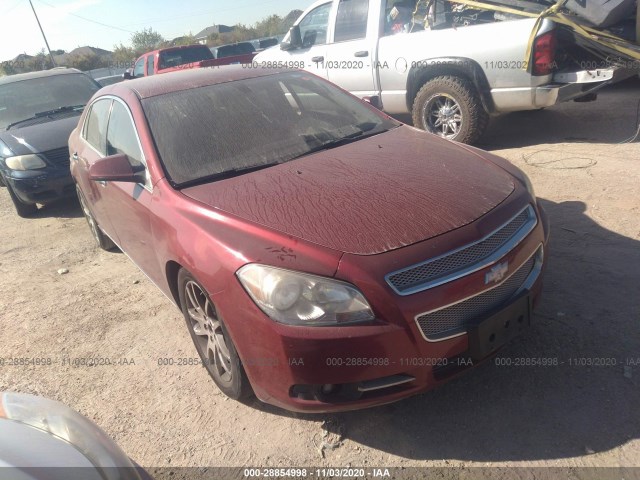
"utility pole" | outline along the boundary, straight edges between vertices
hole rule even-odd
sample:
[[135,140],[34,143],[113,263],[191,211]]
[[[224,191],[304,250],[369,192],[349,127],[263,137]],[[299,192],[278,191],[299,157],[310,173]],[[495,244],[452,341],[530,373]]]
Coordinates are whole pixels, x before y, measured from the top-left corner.
[[57,67],[53,56],[50,49],[48,42],[37,15],[34,7],[32,3],[32,0],[29,0],[32,9],[37,22],[45,42],[52,64],[53,67]]

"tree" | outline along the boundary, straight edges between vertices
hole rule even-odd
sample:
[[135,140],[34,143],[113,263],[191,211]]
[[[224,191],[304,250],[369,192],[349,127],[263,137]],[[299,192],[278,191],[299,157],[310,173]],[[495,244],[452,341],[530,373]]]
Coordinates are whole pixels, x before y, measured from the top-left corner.
[[127,47],[121,43],[118,45],[114,45],[114,49],[112,55],[112,65],[109,66],[120,69],[123,68],[131,68],[136,58],[136,54],[131,47]]
[[33,57],[29,59],[25,62],[25,69],[20,68],[20,73],[36,71],[45,70],[53,68],[50,56],[45,52],[44,48]]
[[151,28],[133,33],[131,40],[132,48],[136,57],[150,51],[156,49],[159,45],[165,41],[162,36]]
[[283,19],[282,26],[282,33],[288,32],[290,28],[294,25],[295,21],[302,15],[303,11],[301,10],[293,10]]
[[258,38],[275,36],[284,32],[282,31],[283,25],[283,20],[280,16],[276,15],[272,15],[260,21],[255,24],[256,35]]
[[195,44],[197,43],[197,41],[194,35],[190,32],[188,35],[176,38],[171,42],[171,46],[183,46]]
[[82,71],[89,71],[95,69],[101,68],[105,66],[102,60],[99,55],[94,52],[90,52],[85,54],[74,54],[69,60],[69,67],[76,68]]

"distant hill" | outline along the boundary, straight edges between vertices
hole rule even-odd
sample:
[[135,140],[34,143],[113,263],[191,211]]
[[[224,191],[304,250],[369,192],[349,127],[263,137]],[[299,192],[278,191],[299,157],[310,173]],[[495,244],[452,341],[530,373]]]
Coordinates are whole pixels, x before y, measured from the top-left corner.
[[25,62],[34,58],[34,56],[29,55],[25,53],[26,54],[20,54],[13,59],[12,62],[17,62],[15,63],[21,62]]
[[111,60],[112,52],[107,50],[101,49],[96,47],[84,46],[83,47],[79,47],[69,52],[59,55],[54,55],[55,62],[59,66],[70,66],[76,63],[79,58],[86,58],[97,57],[97,62],[108,64]]

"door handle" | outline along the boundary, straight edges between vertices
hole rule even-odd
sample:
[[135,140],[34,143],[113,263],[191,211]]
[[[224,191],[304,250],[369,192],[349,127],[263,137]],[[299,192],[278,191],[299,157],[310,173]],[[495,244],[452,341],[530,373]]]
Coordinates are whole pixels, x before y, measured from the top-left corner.
[[369,52],[367,51],[359,51],[355,53],[354,56],[358,58],[368,57],[369,56]]
[[311,58],[312,62],[316,63],[316,64],[324,62],[325,58],[324,56],[316,56]]
[[106,181],[98,181],[97,183],[101,185],[102,187],[106,187],[107,183]]

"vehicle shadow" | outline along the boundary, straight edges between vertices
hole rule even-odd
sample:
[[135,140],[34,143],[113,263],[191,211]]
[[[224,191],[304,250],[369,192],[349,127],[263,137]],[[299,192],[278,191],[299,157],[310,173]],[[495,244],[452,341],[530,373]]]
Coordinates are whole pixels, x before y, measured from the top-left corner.
[[[487,150],[520,147],[542,144],[573,143],[597,143],[614,144],[630,141],[638,131],[640,124],[640,80],[633,78],[601,90],[596,101],[587,103],[568,102],[542,110],[507,113],[492,118],[490,125],[476,146]],[[636,137],[634,141],[640,141],[640,137]]]
[[[551,220],[551,237],[543,297],[528,335],[516,339],[499,353],[497,357],[436,390],[388,406],[340,414],[301,416],[308,419],[327,420],[347,438],[362,445],[404,458],[418,460],[439,460],[448,459],[483,462],[555,459],[583,456],[612,449],[640,437],[640,416],[636,413],[640,400],[640,329],[636,326],[640,306],[640,242],[603,228],[585,214],[585,203],[572,201],[560,203],[541,200]],[[558,362],[557,366],[526,366],[526,359],[546,359]],[[283,411],[266,406],[268,413],[286,415]]]
[[[507,113],[492,117],[489,127],[475,146],[487,150],[491,150],[524,147],[533,145],[567,143],[597,143],[614,144],[628,141],[634,137],[640,126],[640,79],[633,78],[601,90],[596,101],[587,103],[566,102],[543,110]],[[410,115],[399,115],[394,118],[411,125],[412,120]],[[635,140],[640,142],[640,134]]]
[[73,218],[79,218],[83,217],[83,213],[79,203],[76,197],[71,197],[56,201],[46,205],[40,206],[36,214],[33,215],[33,218],[64,218],[68,219]]

